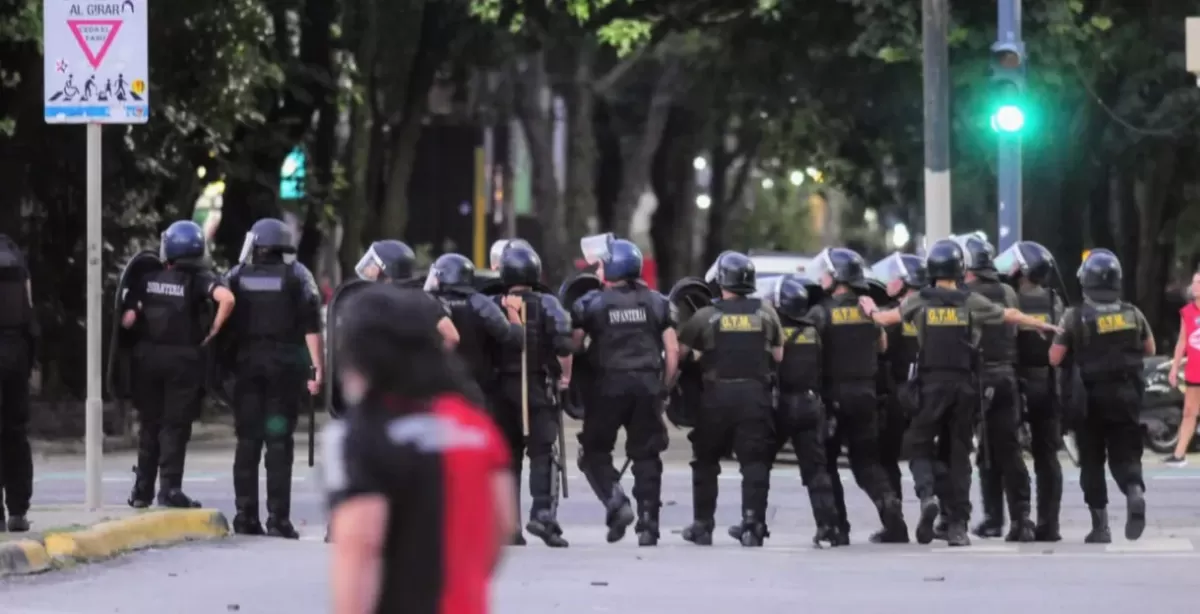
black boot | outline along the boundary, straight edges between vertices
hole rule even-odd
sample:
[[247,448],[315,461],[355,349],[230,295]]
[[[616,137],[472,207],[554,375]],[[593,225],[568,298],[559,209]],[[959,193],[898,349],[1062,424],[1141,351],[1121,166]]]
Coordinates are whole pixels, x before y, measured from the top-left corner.
[[179,487],[174,487],[162,490],[158,493],[157,502],[159,506],[171,508],[182,509],[200,508],[202,503],[189,497]]
[[28,532],[30,529],[30,524],[27,518],[24,514],[11,514],[8,518],[5,524],[8,532],[19,533]]
[[973,533],[977,536],[983,538],[1000,538],[1003,534],[1003,519],[985,515],[985,518],[973,529]]
[[149,507],[153,504],[154,498],[155,483],[157,474],[157,466],[153,471],[139,472],[137,467],[133,467],[133,472],[135,476],[135,482],[127,502],[129,506],[135,509],[144,509]]
[[1144,489],[1139,485],[1131,485],[1126,489],[1127,505],[1127,518],[1125,528],[1125,536],[1127,540],[1134,541],[1140,538],[1144,532],[1146,521],[1146,504],[1144,496]]
[[933,535],[935,540],[947,541],[947,538],[949,526],[949,522],[945,515],[939,515],[939,516],[933,528]]
[[231,525],[235,534],[243,535],[260,536],[264,534],[264,529],[257,515],[246,512],[237,512]]
[[712,535],[714,527],[714,522],[710,520],[706,521],[696,520],[682,531],[682,537],[684,540],[700,546],[712,546]]
[[513,536],[510,545],[517,546],[524,546],[528,544],[522,533],[519,529]]
[[826,544],[830,547],[836,547],[848,545],[848,538],[843,537],[835,524],[819,525],[813,538],[813,545],[819,548],[823,548]]
[[1085,536],[1084,542],[1090,544],[1109,544],[1112,540],[1106,508],[1090,508],[1092,527],[1091,531]]
[[552,511],[548,509],[542,509],[531,512],[531,518],[526,527],[526,531],[542,540],[546,546],[553,548],[567,548],[569,544],[562,536],[563,532]]
[[871,543],[909,543],[910,540],[900,501],[892,495],[876,503],[883,529],[870,536]]
[[266,525],[266,532],[268,536],[290,539],[299,539],[299,534],[289,519],[285,517],[269,516]]
[[1056,520],[1043,522],[1039,517],[1039,521],[1034,530],[1035,541],[1040,542],[1057,542],[1062,540],[1059,524]]
[[939,507],[936,501],[933,497],[926,497],[921,500],[920,505],[920,515],[916,531],[916,540],[918,544],[928,544],[932,542],[935,537],[936,533],[935,523],[938,519]]
[[741,526],[740,542],[743,547],[762,547],[765,538],[769,536],[766,525],[760,520],[761,515],[751,510],[747,510],[743,512],[743,519]]
[[1012,542],[1029,543],[1035,541],[1034,526],[1030,516],[1030,505],[1028,501],[1015,501],[1010,509],[1011,520],[1008,534],[1004,537],[1006,542]]
[[639,505],[640,511],[638,522],[635,528],[638,538],[638,544],[643,547],[656,546],[660,537],[659,526],[659,504],[655,502],[644,502]]
[[615,543],[623,539],[629,526],[635,522],[636,516],[628,500],[622,494],[620,498],[612,500],[607,507],[606,524],[608,528],[606,539],[607,543]]
[[968,535],[967,529],[967,525],[965,521],[955,521],[949,523],[947,529],[947,542],[950,547],[962,547],[969,546],[971,542]]

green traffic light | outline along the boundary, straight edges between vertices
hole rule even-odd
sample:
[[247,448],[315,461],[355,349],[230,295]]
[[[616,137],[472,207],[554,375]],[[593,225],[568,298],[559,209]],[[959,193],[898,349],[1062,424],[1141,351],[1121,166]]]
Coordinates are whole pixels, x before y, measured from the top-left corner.
[[991,119],[992,129],[998,132],[1013,133],[1021,131],[1025,124],[1025,115],[1021,108],[1015,105],[1008,104],[1002,106],[996,110]]

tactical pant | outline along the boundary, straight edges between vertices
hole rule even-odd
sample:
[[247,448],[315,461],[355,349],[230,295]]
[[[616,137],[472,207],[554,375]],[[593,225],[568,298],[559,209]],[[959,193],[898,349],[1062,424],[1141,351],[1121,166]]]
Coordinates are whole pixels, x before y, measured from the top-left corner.
[[192,424],[199,414],[202,395],[204,364],[202,352],[198,347],[193,347],[141,344],[135,349],[136,378],[134,384],[134,398],[139,420],[139,445],[135,484],[136,498],[147,500],[152,498],[157,476],[161,492],[181,488],[187,446],[191,436]]
[[626,435],[625,454],[630,461],[634,480],[633,493],[638,509],[638,517],[644,523],[652,523],[657,527],[661,498],[663,464],[660,455],[667,445],[667,433],[659,411],[663,384],[657,372],[608,372],[596,375],[595,386],[578,438],[580,451],[578,465],[593,491],[609,512],[613,513],[628,501],[619,483],[620,475],[614,466],[612,454],[618,432],[623,426]]
[[1031,445],[1035,475],[1037,514],[1038,525],[1058,525],[1063,488],[1062,468],[1058,454],[1062,446],[1062,427],[1061,418],[1054,396],[1053,384],[1047,369],[1042,369],[1040,373],[1021,377],[1021,387],[1025,401],[1026,419],[1030,427]]
[[233,395],[235,426],[237,441],[233,470],[235,501],[238,514],[251,519],[259,518],[259,488],[258,469],[261,460],[265,466],[267,510],[269,516],[281,520],[290,520],[292,473],[294,458],[294,436],[300,408],[306,394],[304,386],[307,376],[305,369],[297,364],[295,356],[286,356],[280,351],[262,351],[239,356]]
[[9,335],[0,338],[4,344],[0,349],[0,488],[0,497],[6,505],[9,515],[22,516],[28,512],[33,489],[33,465],[28,433],[30,414],[29,400],[30,352],[28,343],[21,336]]
[[[981,384],[984,392],[981,425],[986,441],[982,441],[980,453],[975,457],[979,469],[981,495],[985,519],[1002,524],[1004,515],[1004,499],[1006,494],[1010,514],[1014,520],[1029,517],[1031,498],[1029,473],[1024,461],[1020,440],[1022,418],[1019,391],[1014,373],[1010,370],[985,370],[981,375]],[[992,396],[988,400],[988,390]]]
[[887,476],[889,485],[899,498],[903,498],[901,462],[903,455],[903,439],[915,411],[901,393],[900,388],[913,385],[907,382],[900,382],[888,397],[880,400],[881,409],[879,443],[879,456],[882,467]]
[[[948,520],[964,524],[969,521],[971,511],[970,488],[972,470],[970,456],[973,446],[973,432],[978,404],[977,389],[967,380],[944,379],[931,381],[928,375],[921,386],[920,405],[904,438],[904,451],[908,456],[916,494],[921,499],[937,496],[941,499],[941,507]],[[945,466],[945,479],[938,479],[938,464]]]
[[521,482],[523,459],[527,454],[529,461],[529,491],[532,501],[530,512],[531,518],[545,511],[556,514],[557,503],[553,488],[555,477],[554,445],[557,439],[559,422],[561,414],[549,393],[544,379],[540,376],[531,376],[528,387],[529,434],[525,436],[524,430],[520,374],[503,374],[500,379],[495,393],[492,398],[494,419],[505,437],[509,447],[518,486]]
[[820,527],[837,525],[838,519],[832,483],[827,467],[824,443],[826,421],[824,408],[820,397],[812,392],[797,393],[781,393],[778,402],[775,431],[777,439],[775,453],[776,457],[786,443],[791,442],[798,463],[803,484],[807,488],[815,522]]
[[1101,509],[1108,505],[1108,495],[1104,471],[1106,460],[1114,481],[1123,492],[1135,485],[1145,489],[1142,470],[1143,437],[1138,418],[1142,393],[1135,382],[1117,380],[1103,383],[1087,385],[1087,415],[1076,432],[1080,469],[1080,483],[1088,508]]
[[743,517],[752,512],[755,518],[764,519],[770,483],[770,466],[776,441],[768,388],[765,383],[751,380],[706,380],[703,402],[696,416],[695,427],[687,434],[693,450],[692,471],[694,520],[711,527],[714,523],[718,493],[718,477],[721,471],[721,460],[732,450],[736,456],[742,476],[742,503]]
[[835,422],[835,427],[825,443],[827,470],[831,479],[838,517],[838,524],[844,534],[849,534],[850,528],[845,503],[845,493],[841,482],[837,463],[843,444],[847,447],[851,470],[858,485],[879,508],[886,500],[898,498],[898,493],[892,491],[886,474],[879,460],[879,424],[877,392],[873,381],[860,384],[852,383],[834,384],[826,394],[827,409]]

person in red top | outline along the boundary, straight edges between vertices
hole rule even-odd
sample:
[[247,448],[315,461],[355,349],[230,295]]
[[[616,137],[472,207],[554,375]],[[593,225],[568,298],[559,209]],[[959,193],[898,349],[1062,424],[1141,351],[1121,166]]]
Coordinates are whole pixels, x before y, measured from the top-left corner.
[[322,434],[322,476],[330,500],[332,556],[331,583],[334,614],[483,614],[489,611],[489,584],[504,545],[516,529],[516,487],[504,438],[475,400],[468,399],[470,375],[458,358],[445,350],[432,322],[394,316],[398,313],[419,313],[409,296],[392,286],[383,284],[358,292],[343,309],[334,364],[349,409],[344,420],[332,422]]
[[1164,459],[1165,464],[1180,467],[1187,465],[1186,455],[1197,427],[1197,417],[1200,413],[1200,271],[1193,274],[1189,291],[1190,302],[1180,310],[1181,319],[1179,336],[1175,348],[1169,379],[1171,386],[1178,387],[1181,363],[1186,356],[1187,362],[1184,372],[1185,393],[1183,418],[1179,427],[1179,437],[1174,453]]

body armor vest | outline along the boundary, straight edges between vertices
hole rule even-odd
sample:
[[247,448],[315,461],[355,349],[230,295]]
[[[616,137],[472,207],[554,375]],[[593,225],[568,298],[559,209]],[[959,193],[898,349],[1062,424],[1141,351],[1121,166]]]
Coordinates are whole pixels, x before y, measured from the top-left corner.
[[[528,375],[540,378],[550,370],[554,354],[552,345],[553,340],[546,337],[548,315],[542,301],[542,295],[534,291],[525,291],[520,293],[524,300],[526,316],[525,329],[526,367]],[[499,372],[511,375],[519,375],[521,371],[521,349],[500,347],[497,362]],[[494,302],[503,309],[501,303],[503,295],[494,297]]]
[[877,325],[857,304],[857,299],[850,295],[853,301],[848,303],[839,297],[831,297],[822,304],[828,313],[823,339],[825,374],[830,383],[854,381],[875,382],[878,369],[878,347],[880,334]]
[[291,284],[294,280],[289,263],[273,264],[252,264],[240,268],[236,276],[236,287],[237,305],[235,312],[236,330],[239,338],[251,341],[268,341],[278,343],[298,343],[297,310]]
[[780,393],[794,394],[810,391],[819,393],[822,380],[821,366],[822,350],[819,333],[810,321],[787,321],[784,326],[784,346],[783,358],[778,367]]
[[7,242],[0,243],[0,330],[13,330],[26,328],[32,322],[32,310],[27,293],[27,283],[28,275],[20,255],[13,246]]
[[660,371],[662,367],[662,347],[660,327],[652,299],[653,295],[649,289],[638,288],[634,289],[610,289],[603,291],[594,303],[589,306],[589,311],[598,311],[599,330],[592,332],[589,353],[591,364],[598,371]]
[[[1014,326],[1006,323],[986,324],[981,327],[980,349],[983,362],[987,364],[1013,364],[1016,358],[1016,332]],[[1007,308],[1013,306],[1006,303],[1005,285],[996,281],[980,280],[969,285],[970,290],[977,292],[1001,307]]]
[[921,374],[954,374],[969,375],[975,371],[976,350],[972,343],[972,326],[970,312],[966,305],[968,293],[961,291],[933,287],[920,290],[920,294],[927,304],[917,313],[920,348],[918,363]]
[[152,344],[179,346],[194,346],[200,341],[197,319],[196,299],[192,295],[192,274],[178,269],[169,269],[156,272],[146,277],[141,307],[143,318],[141,340]]
[[473,292],[451,288],[434,294],[450,311],[449,317],[458,331],[460,339],[455,350],[468,366],[476,381],[481,383],[490,380],[493,374],[491,362],[488,358],[488,349],[485,345],[487,336],[484,330],[478,310],[474,304],[474,300],[486,300],[481,296],[477,299],[473,298]]
[[[1019,329],[1017,336],[1017,359],[1019,367],[1034,368],[1045,368],[1050,366],[1048,354],[1051,340],[1042,335],[1039,331]],[[1054,295],[1048,290],[1040,288],[1031,292],[1023,292],[1018,295],[1018,304],[1021,311],[1043,322],[1055,323],[1061,314],[1055,313],[1054,306]]]
[[1085,383],[1091,384],[1139,377],[1143,368],[1143,346],[1137,311],[1130,303],[1120,302],[1098,307],[1089,303],[1081,308],[1081,323],[1084,329],[1082,346],[1072,353]]
[[714,329],[714,347],[703,354],[701,359],[707,375],[718,379],[749,379],[765,381],[770,374],[766,344],[765,322],[759,311],[762,303],[759,299],[719,300],[713,305],[717,312],[710,324]]

